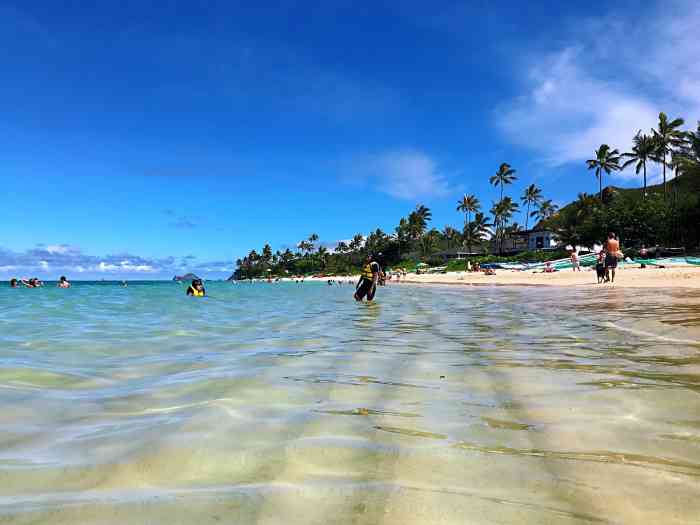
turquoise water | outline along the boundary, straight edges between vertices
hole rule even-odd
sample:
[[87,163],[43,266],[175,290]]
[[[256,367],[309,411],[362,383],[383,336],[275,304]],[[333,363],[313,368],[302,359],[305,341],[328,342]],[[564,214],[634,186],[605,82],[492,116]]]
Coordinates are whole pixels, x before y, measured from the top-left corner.
[[68,290],[0,288],[0,523],[465,523],[697,523],[700,515],[700,293],[689,291],[507,287],[428,287],[397,285],[379,289],[377,304],[355,304],[351,287],[315,283],[245,284],[207,283],[207,299],[186,298],[183,285],[168,282],[143,285],[78,285]]

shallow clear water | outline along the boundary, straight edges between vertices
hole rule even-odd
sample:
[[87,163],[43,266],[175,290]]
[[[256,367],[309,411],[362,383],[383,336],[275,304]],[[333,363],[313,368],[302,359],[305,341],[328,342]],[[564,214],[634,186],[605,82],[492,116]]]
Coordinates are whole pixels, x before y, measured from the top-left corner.
[[311,284],[208,284],[208,299],[186,298],[181,284],[161,283],[131,287],[84,285],[67,290],[0,289],[0,523],[319,523],[697,523],[700,515],[700,293],[690,291],[586,290],[521,287],[438,287],[396,286],[379,289],[377,304],[355,304],[351,288]]

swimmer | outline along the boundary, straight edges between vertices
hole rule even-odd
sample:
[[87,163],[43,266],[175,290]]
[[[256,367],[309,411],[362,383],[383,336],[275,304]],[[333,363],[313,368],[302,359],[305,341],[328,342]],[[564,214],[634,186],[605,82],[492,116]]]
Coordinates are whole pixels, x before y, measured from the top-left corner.
[[12,278],[9,283],[11,288],[17,288],[19,287],[19,283],[17,279],[16,278]]
[[362,301],[366,297],[368,301],[372,301],[376,292],[376,288],[380,277],[381,270],[378,263],[374,259],[373,255],[369,254],[362,270],[360,278],[356,286],[356,290],[354,297],[357,302]]
[[198,279],[193,280],[191,285],[187,288],[186,295],[190,296],[200,297],[204,297],[206,294],[202,281]]
[[24,286],[30,288],[37,288],[42,286],[42,282],[37,278],[30,278],[28,281],[23,279],[21,281]]
[[61,276],[57,285],[57,287],[62,288],[69,288],[71,287],[71,283],[69,282],[65,276]]

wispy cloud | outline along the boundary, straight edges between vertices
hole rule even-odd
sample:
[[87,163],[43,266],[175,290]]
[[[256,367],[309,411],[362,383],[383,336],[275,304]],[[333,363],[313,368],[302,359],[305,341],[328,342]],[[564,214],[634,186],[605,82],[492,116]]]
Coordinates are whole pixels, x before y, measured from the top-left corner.
[[[640,13],[639,18],[623,24],[618,12],[582,22],[583,29],[567,46],[533,58],[526,69],[522,94],[496,109],[496,123],[510,141],[538,152],[543,162],[555,166],[588,159],[602,142],[622,150],[631,147],[631,139],[638,129],[648,130],[656,124],[660,110],[691,121],[700,117],[700,62],[697,58],[700,50],[696,33],[700,23],[700,4],[688,2],[670,2]],[[631,170],[617,175],[623,177],[637,177]]]
[[203,218],[199,216],[189,217],[191,216],[182,215],[171,209],[166,209],[162,211],[170,219],[167,226],[178,229],[193,229],[199,226]]
[[342,170],[347,180],[358,181],[395,198],[407,200],[414,200],[422,198],[443,197],[449,194],[453,191],[445,174],[439,170],[437,163],[429,156],[423,152],[411,150],[392,151],[374,155],[357,156],[345,162]]

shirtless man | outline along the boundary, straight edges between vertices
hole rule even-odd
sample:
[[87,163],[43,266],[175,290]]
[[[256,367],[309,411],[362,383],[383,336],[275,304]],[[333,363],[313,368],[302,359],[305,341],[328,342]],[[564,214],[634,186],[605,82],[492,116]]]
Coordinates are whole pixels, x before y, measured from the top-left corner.
[[605,264],[606,280],[614,283],[616,269],[618,260],[619,242],[616,238],[614,233],[610,231],[605,246],[606,255]]

